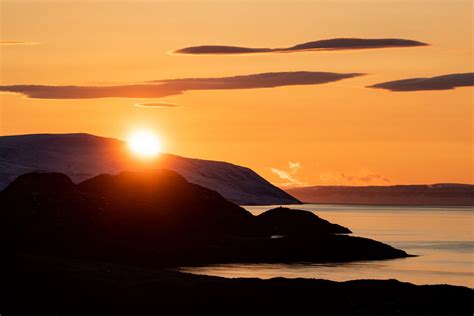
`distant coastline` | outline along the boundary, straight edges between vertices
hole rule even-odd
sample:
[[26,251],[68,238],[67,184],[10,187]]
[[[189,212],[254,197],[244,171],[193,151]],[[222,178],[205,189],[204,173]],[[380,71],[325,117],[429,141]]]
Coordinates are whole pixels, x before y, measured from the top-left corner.
[[383,186],[319,186],[303,187],[288,189],[285,191],[307,204],[329,204],[352,205],[411,206],[474,206],[474,185],[468,184],[435,184],[431,185],[405,185]]
[[306,202],[302,202],[302,205],[330,205],[353,206],[370,206],[393,207],[406,207],[429,208],[448,207],[457,208],[463,208],[470,209],[474,207],[474,205],[459,205],[437,204],[369,204],[347,203],[324,203]]
[[[407,207],[428,208],[436,208],[440,207],[455,208],[465,208],[469,210],[474,207],[474,205],[450,205],[428,204],[370,204],[348,203],[333,203],[305,202],[301,202],[301,204],[294,204],[295,208],[296,207],[304,207],[304,205],[322,205],[347,206],[374,207],[378,206],[383,207]],[[273,204],[264,205],[256,204],[242,204],[241,207],[265,207],[269,208],[277,206]],[[286,207],[292,207],[293,204],[285,204]]]

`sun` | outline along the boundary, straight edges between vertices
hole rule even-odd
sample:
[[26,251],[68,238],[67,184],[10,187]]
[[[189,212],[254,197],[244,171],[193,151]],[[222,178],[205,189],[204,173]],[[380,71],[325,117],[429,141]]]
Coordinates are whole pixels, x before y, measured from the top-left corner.
[[131,151],[138,156],[145,158],[151,158],[156,156],[160,153],[162,148],[161,143],[159,137],[155,134],[151,132],[147,131],[136,131],[131,134],[128,139],[128,144]]

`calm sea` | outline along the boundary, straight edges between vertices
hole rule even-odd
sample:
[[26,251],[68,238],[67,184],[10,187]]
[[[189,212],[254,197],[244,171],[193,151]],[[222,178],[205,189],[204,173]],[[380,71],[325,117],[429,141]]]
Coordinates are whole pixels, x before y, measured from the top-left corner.
[[[388,206],[368,206],[307,204],[290,206],[290,207],[311,211],[323,218],[351,229],[354,235],[375,239],[404,250],[410,254],[420,255],[417,257],[376,261],[360,261],[351,263],[335,264],[228,264],[199,267],[182,268],[181,271],[200,274],[228,277],[247,277],[270,278],[277,277],[298,278],[296,277],[326,279],[340,281],[359,279],[396,279],[417,284],[445,284],[462,285],[474,288],[474,207]],[[245,206],[246,209],[256,215],[277,206]]]

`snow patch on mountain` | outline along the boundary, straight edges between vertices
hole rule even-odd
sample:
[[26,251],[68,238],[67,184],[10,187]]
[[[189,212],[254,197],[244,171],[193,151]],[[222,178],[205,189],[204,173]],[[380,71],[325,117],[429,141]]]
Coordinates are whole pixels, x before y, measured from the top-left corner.
[[228,200],[243,205],[297,204],[299,201],[284,191],[274,186],[251,169],[225,162],[187,158],[169,154],[161,154],[151,165],[136,160],[130,155],[125,142],[116,139],[100,137],[88,134],[35,134],[31,135],[0,136],[0,190],[5,187],[18,176],[30,172],[60,172],[68,175],[73,181],[77,183],[100,174],[117,174],[123,171],[141,170],[145,168],[169,169],[181,174],[190,182],[209,188],[218,192]]

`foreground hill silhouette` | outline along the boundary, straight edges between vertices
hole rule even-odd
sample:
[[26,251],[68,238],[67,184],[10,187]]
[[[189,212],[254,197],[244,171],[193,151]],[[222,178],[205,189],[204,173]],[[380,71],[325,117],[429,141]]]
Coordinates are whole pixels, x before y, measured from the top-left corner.
[[75,184],[100,174],[117,174],[123,171],[139,171],[143,169],[166,169],[176,171],[190,182],[204,186],[218,192],[228,200],[241,205],[259,204],[263,205],[284,204],[300,204],[298,200],[282,190],[276,187],[260,176],[251,169],[225,162],[188,158],[162,153],[157,158],[146,162],[135,159],[131,154],[126,143],[117,139],[101,137],[88,134],[33,134],[29,135],[0,136],[0,190],[4,188],[17,177],[25,173],[38,172],[59,172],[67,174]]
[[164,266],[232,262],[289,262],[306,261],[311,262],[344,261],[399,258],[409,256],[403,251],[370,239],[339,235],[350,232],[347,228],[327,222],[309,212],[280,208],[255,216],[211,190],[188,182],[175,172],[163,170],[150,173],[139,173],[125,172],[118,175],[100,175],[76,185],[65,175],[57,173],[31,173],[19,177],[0,193],[0,227],[4,240],[10,240],[9,245],[13,251],[24,251],[42,254],[95,258],[120,262],[146,262],[150,264]]
[[130,315],[177,314],[202,311],[224,314],[264,313],[293,314],[312,312],[325,315],[472,315],[473,289],[444,285],[417,286],[392,280],[363,280],[344,282],[297,279],[227,279],[187,274],[168,269],[182,265],[224,262],[247,262],[338,261],[405,257],[407,253],[375,241],[341,235],[351,232],[346,228],[326,221],[309,212],[280,207],[255,216],[213,191],[188,182],[176,173],[164,170],[153,173],[124,173],[114,176],[104,174],[75,185],[67,176],[57,173],[31,173],[19,177],[0,193],[0,228],[2,244],[2,265],[0,271],[0,313],[7,315]]
[[187,311],[191,315],[203,312],[213,315],[283,315],[381,315],[473,315],[474,290],[465,287],[442,285],[430,285],[418,286],[393,280],[359,280],[344,282],[337,282],[322,280],[277,278],[268,280],[252,279],[228,279],[187,274],[156,268],[112,264],[108,262],[76,260],[39,256],[2,257],[3,268],[0,272],[0,311],[5,315],[180,315]]

